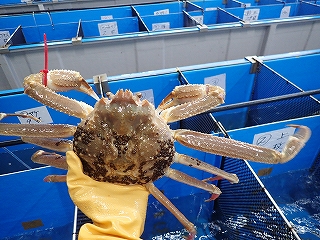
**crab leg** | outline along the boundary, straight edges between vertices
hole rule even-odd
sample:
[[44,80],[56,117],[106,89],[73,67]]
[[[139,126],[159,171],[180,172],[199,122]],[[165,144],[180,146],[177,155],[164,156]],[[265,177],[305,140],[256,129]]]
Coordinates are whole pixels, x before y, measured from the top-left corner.
[[157,109],[157,110],[164,119],[168,123],[176,121],[190,117],[207,111],[223,103],[224,101],[225,91],[220,87],[207,84],[205,85],[195,84],[193,85],[187,85],[177,86],[160,104]]
[[[33,162],[52,166],[58,168],[67,170],[68,166],[66,161],[66,157],[58,154],[54,153],[45,152],[41,150],[38,151],[32,155],[31,159]],[[46,182],[66,182],[66,175],[49,175],[44,178],[45,183]]]
[[66,177],[68,176],[64,175],[50,175],[46,176],[43,180],[45,182],[66,182]]
[[184,173],[174,169],[169,168],[165,175],[166,176],[172,179],[189,185],[192,186],[205,190],[211,193],[212,195],[209,200],[214,200],[219,197],[219,196],[221,193],[220,189],[214,185],[203,181],[201,181]]
[[192,167],[209,173],[216,175],[220,177],[219,179],[225,179],[229,181],[231,184],[240,182],[236,174],[228,173],[220,169],[198,159],[191,157],[187,155],[181,154],[176,153],[174,161],[178,163]]
[[44,138],[45,137],[68,137],[73,136],[76,130],[76,126],[69,125],[65,124],[12,124],[0,123],[0,133],[1,135],[12,136],[27,136],[25,137],[35,136]]
[[149,183],[145,184],[145,186],[150,193],[151,194],[162,204],[171,212],[188,231],[190,235],[188,239],[194,239],[196,232],[195,226],[176,208],[164,194],[158,189],[157,189],[153,183]]
[[39,119],[31,115],[22,114],[14,113],[15,114],[0,113],[0,120],[1,120],[6,117],[12,117],[12,116],[25,118],[29,118],[37,122],[42,122]]
[[[93,107],[83,102],[74,100],[56,93],[48,87],[46,87],[40,82],[39,77],[43,75],[40,73],[36,74],[33,74],[25,78],[24,85],[25,93],[37,101],[54,109],[65,113],[69,115],[77,117],[82,119],[86,117],[93,109]],[[60,90],[73,89],[78,89],[73,86],[72,82],[68,85],[64,82],[62,82],[66,85],[67,89],[57,88]],[[56,90],[58,89],[54,87],[52,87]]]
[[294,158],[303,147],[308,140],[311,134],[311,132],[309,128],[305,126],[293,125],[287,125],[299,129],[293,136],[290,136],[282,152],[279,152],[275,150],[262,147],[226,138],[218,137],[211,135],[188,130],[180,129],[174,131],[174,138],[182,144],[195,149],[206,152],[234,158],[238,158],[257,162],[273,164],[280,163],[284,163]]
[[65,152],[73,150],[73,144],[71,140],[58,138],[50,138],[32,137],[22,137],[22,140],[27,143],[29,143],[46,148],[54,151]]
[[55,153],[46,152],[42,150],[40,150],[33,154],[31,158],[33,162],[43,164],[52,166],[58,168],[67,170],[68,168],[67,162],[66,161],[66,157]]

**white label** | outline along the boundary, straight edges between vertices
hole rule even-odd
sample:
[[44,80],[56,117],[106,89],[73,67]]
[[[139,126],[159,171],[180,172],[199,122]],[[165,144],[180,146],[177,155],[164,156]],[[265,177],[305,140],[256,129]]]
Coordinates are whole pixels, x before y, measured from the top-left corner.
[[113,19],[113,15],[108,15],[104,16],[101,16],[101,20],[112,20]]
[[157,31],[166,30],[170,29],[170,22],[165,22],[161,23],[153,23],[152,26],[152,31]]
[[290,13],[291,6],[284,6],[281,11],[280,16],[280,18],[285,18],[289,17]]
[[154,15],[165,15],[169,14],[169,9],[162,9],[164,10],[159,10],[154,12]]
[[118,33],[118,31],[117,22],[106,22],[104,23],[99,23],[98,25],[100,36],[106,36],[117,35]]
[[241,3],[241,6],[242,8],[251,7],[251,3]]
[[149,90],[144,90],[137,92],[135,92],[135,94],[138,93],[142,94],[141,101],[145,99],[147,100],[154,105],[154,98],[153,89],[147,89]]
[[209,7],[204,10],[206,11],[213,11],[218,9],[215,7]]
[[20,122],[20,123],[27,124],[31,124],[38,123],[43,124],[52,123],[53,121],[48,111],[47,107],[43,106],[39,107],[37,107],[23,110],[15,112],[15,113],[19,114],[23,114],[27,115],[32,116],[40,120],[40,122],[38,122],[30,118],[28,118],[18,117]]
[[259,15],[260,9],[258,8],[256,9],[245,9],[244,12],[243,19],[245,22],[249,22],[257,20]]
[[203,24],[203,16],[201,15],[199,16],[192,16],[198,23]]
[[38,6],[39,10],[44,11],[45,9],[44,5],[42,4],[38,4]]
[[10,38],[10,32],[8,31],[0,31],[0,47],[4,46],[9,38]]
[[290,136],[294,134],[295,130],[295,128],[291,127],[281,129],[267,132],[256,134],[254,135],[253,144],[255,145],[262,146],[267,148],[274,149],[281,152],[287,141],[289,137]]
[[226,90],[226,73],[221,74],[217,75],[204,78],[204,83],[207,84],[218,86],[219,86],[224,89]]

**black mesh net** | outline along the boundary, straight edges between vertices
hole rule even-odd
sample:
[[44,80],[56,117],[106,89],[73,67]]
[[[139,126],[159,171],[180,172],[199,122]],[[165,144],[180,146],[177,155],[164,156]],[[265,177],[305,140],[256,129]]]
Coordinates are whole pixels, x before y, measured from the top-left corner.
[[212,118],[211,114],[203,114],[201,115],[197,115],[184,120],[180,121],[180,128],[183,129],[190,129],[198,132],[207,133],[209,134],[213,132],[217,132],[219,129],[216,124],[214,119]]
[[316,158],[311,167],[309,170],[312,175],[317,182],[319,182],[320,180],[320,151],[319,151]]
[[[237,174],[239,178],[239,184],[231,184],[227,181],[219,181],[219,187],[223,193],[220,196],[215,202],[215,212],[213,215],[213,221],[218,223],[223,229],[224,234],[221,239],[300,239],[279,211],[277,207],[269,197],[266,191],[258,181],[245,161],[237,159],[228,158],[224,158],[221,168],[228,172]],[[312,97],[308,96],[302,96],[288,99],[262,103],[248,107],[245,126],[250,126],[315,115],[320,113],[320,105],[318,101]],[[258,70],[255,76],[255,84],[252,93],[251,100],[257,100],[302,92],[302,90],[263,64],[259,64]],[[206,133],[217,132],[218,129],[214,120],[209,114],[202,114],[191,118],[180,121],[181,128],[186,128],[197,131]],[[314,164],[313,169],[314,174],[320,174],[320,154]]]
[[[298,97],[255,105],[248,108],[247,119],[246,126],[251,126],[273,122],[315,115],[320,113],[320,103],[315,99],[309,96]],[[255,83],[252,94],[252,100],[281,96],[283,95],[302,92],[303,91],[284,78],[265,65],[260,63],[255,78]]]
[[215,202],[215,221],[219,221],[223,225],[226,239],[298,239],[279,212],[251,171],[248,167],[245,161],[237,159],[225,158],[222,165],[222,169],[229,172],[237,174],[239,178],[239,184],[231,184],[226,181],[220,181],[218,185],[222,192],[220,196]]

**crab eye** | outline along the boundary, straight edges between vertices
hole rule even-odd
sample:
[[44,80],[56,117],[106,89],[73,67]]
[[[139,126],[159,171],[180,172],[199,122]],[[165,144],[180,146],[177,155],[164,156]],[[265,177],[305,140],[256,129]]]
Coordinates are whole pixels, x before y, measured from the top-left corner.
[[140,100],[142,97],[142,93],[139,92],[135,94]]
[[111,100],[113,98],[114,94],[111,92],[106,92],[106,97]]

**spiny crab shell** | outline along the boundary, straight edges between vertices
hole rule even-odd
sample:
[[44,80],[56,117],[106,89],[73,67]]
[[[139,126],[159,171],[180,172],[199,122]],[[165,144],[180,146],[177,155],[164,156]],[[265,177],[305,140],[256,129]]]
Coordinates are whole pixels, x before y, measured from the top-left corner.
[[78,155],[82,162],[83,166],[83,172],[95,180],[105,182],[121,184],[143,184],[154,181],[163,176],[173,161],[175,151],[174,148],[174,141],[169,127],[159,115],[155,113],[155,109],[153,105],[145,99],[141,101],[139,97],[126,90],[120,90],[111,99],[105,98],[100,99],[96,104],[93,111],[79,124],[74,135],[73,150]]

